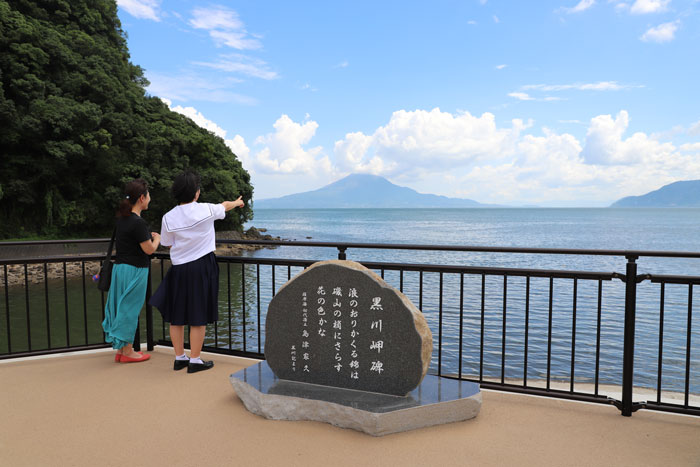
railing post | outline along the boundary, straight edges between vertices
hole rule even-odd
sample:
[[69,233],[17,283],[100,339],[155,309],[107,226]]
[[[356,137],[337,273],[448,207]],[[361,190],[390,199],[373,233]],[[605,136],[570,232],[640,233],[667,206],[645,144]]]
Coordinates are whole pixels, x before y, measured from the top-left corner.
[[346,260],[346,251],[347,247],[337,246],[338,252],[338,259],[341,260]]
[[636,299],[637,277],[637,256],[627,256],[626,275],[625,309],[624,330],[622,390],[621,412],[623,416],[631,416],[632,412],[636,410],[633,403],[634,350],[635,332]]
[[146,322],[147,344],[147,350],[151,352],[154,348],[153,325],[153,307],[149,303],[152,293],[152,273],[151,275],[152,267],[152,262],[149,257],[148,280],[146,294]]

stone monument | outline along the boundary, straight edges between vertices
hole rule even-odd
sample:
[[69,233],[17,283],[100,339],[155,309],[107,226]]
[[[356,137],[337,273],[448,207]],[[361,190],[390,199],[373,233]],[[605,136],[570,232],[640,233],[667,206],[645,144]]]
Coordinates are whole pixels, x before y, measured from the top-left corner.
[[247,409],[266,418],[296,420],[317,420],[378,435],[471,418],[478,414],[482,398],[477,384],[427,375],[432,351],[432,336],[424,316],[408,298],[360,263],[342,260],[330,260],[314,264],[287,282],[277,293],[269,304],[266,321],[265,361],[231,376],[230,381]]

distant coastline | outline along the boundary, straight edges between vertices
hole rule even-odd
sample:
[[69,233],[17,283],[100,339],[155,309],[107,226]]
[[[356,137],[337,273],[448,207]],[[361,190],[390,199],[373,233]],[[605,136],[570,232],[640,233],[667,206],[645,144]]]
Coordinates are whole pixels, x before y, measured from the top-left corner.
[[518,209],[534,209],[619,208],[633,208],[648,207],[669,208],[700,207],[700,180],[675,182],[643,195],[625,197],[610,204],[594,206],[558,206],[485,204],[471,199],[461,198],[452,198],[440,195],[420,193],[407,187],[399,186],[380,176],[361,174],[352,174],[344,178],[316,190],[292,194],[276,198],[268,198],[253,201],[253,209],[417,209],[491,208]]

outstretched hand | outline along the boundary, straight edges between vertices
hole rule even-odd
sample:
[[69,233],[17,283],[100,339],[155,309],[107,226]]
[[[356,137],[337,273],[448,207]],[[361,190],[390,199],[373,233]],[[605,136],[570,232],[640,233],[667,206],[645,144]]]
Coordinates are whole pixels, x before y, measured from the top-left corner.
[[240,196],[234,201],[225,201],[221,203],[224,207],[225,211],[228,211],[235,208],[239,207],[243,207],[245,204],[243,200],[242,201],[242,196]]

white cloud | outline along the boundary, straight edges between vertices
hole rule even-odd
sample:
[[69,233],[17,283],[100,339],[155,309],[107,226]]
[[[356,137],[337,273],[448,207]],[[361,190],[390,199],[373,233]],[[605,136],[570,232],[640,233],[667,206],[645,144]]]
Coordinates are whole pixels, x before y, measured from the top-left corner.
[[360,132],[346,134],[345,139],[336,142],[334,149],[336,156],[336,164],[343,170],[355,173],[369,173],[377,175],[390,172],[395,169],[398,165],[397,163],[388,163],[377,156],[369,158],[364,157],[375,139],[371,136],[367,136]]
[[226,135],[226,131],[212,121],[204,117],[204,115],[193,107],[183,107],[178,105],[173,107],[168,100],[167,103],[172,111],[179,113],[188,117],[194,121],[199,126],[215,134],[223,139]]
[[301,86],[300,87],[301,90],[307,90],[313,92],[315,92],[319,90],[308,83],[306,83]]
[[531,96],[527,93],[521,92],[512,92],[507,95],[519,100],[526,101],[558,101],[563,99],[559,97],[547,96],[541,98],[536,98]]
[[318,122],[307,120],[302,124],[294,122],[288,115],[282,115],[273,125],[275,132],[257,138],[255,143],[264,147],[251,158],[256,171],[272,174],[276,173],[317,175],[332,172],[332,167],[329,158],[322,154],[322,147],[303,148],[310,142],[318,127]]
[[495,67],[496,69],[501,70],[507,67],[507,64],[500,64]]
[[244,168],[252,174],[250,175],[255,174],[254,165],[250,156],[250,150],[248,146],[247,146],[243,137],[239,135],[235,135],[233,139],[226,139],[225,143],[233,152],[237,156],[241,163]]
[[[547,128],[532,130],[532,123],[516,120],[499,126],[491,112],[476,117],[466,112],[450,113],[436,110],[395,111],[385,124],[370,133],[350,132],[335,143],[331,159],[320,146],[310,146],[320,125],[307,116],[303,122],[295,122],[284,114],[275,123],[273,132],[256,138],[252,149],[240,135],[225,141],[255,178],[260,198],[302,191],[298,188],[302,183],[308,189],[322,186],[347,173],[360,172],[386,176],[396,183],[424,192],[470,198],[489,203],[588,206],[604,206],[624,196],[644,193],[680,179],[700,178],[700,143],[689,143],[678,147],[655,136],[636,131],[629,136],[630,116],[625,109],[614,115],[599,115],[590,120],[585,140]],[[264,190],[265,183],[270,184],[269,193]]]
[[535,84],[522,86],[522,89],[527,90],[554,91],[579,90],[584,91],[615,91],[633,88],[639,88],[644,86],[638,85],[620,84],[615,81],[602,81],[595,83],[579,83],[555,85],[547,84]]
[[148,19],[160,22],[159,11],[161,0],[118,0],[117,3],[119,7],[134,17],[142,19]]
[[581,0],[578,4],[573,7],[569,8],[564,8],[564,10],[568,13],[577,13],[582,12],[588,9],[595,4],[595,0]]
[[207,119],[204,115],[193,107],[173,106],[169,99],[164,98],[160,99],[173,111],[186,116],[193,120],[199,126],[210,131],[223,139],[225,143],[233,152],[241,162],[244,168],[253,174],[250,156],[250,150],[246,144],[243,137],[239,135],[235,135],[233,139],[226,139],[227,131],[211,120]]
[[194,64],[226,72],[236,73],[267,80],[277,79],[279,77],[278,73],[269,69],[269,65],[262,60],[250,57],[240,54],[230,54],[226,55],[222,55],[217,62],[194,62]]
[[696,152],[700,154],[700,142],[698,143],[689,143],[681,145],[680,148],[681,151],[690,152]]
[[630,12],[634,14],[644,14],[661,12],[666,10],[670,0],[636,0],[630,8]]
[[530,96],[526,93],[520,92],[512,92],[507,95],[514,98],[515,98],[519,100],[529,101],[530,100],[534,100],[534,98]]
[[346,68],[349,66],[349,62],[346,60],[342,62],[341,62],[333,67],[336,68]]
[[643,42],[653,42],[662,43],[671,41],[675,38],[675,33],[678,28],[678,21],[673,22],[669,22],[661,24],[658,26],[648,29],[640,38]]
[[192,74],[177,75],[146,72],[147,77],[151,84],[148,88],[149,94],[165,99],[183,102],[202,101],[248,105],[257,105],[257,99],[230,91],[230,87],[238,83],[236,79],[218,80],[214,81]]
[[198,8],[193,11],[190,23],[193,27],[200,29],[213,30],[234,30],[243,29],[244,25],[235,11],[222,7],[210,8],[212,9],[202,8]]
[[696,122],[697,123],[692,124],[688,130],[688,133],[691,135],[700,135],[700,121]]
[[495,15],[493,15],[493,21],[496,23],[500,23],[500,19]]
[[360,132],[348,133],[344,139],[335,143],[336,160],[345,170],[368,172],[385,175],[407,173],[418,170],[429,171],[448,171],[455,167],[464,167],[483,159],[502,158],[513,152],[515,142],[520,132],[527,127],[521,120],[513,120],[511,129],[497,129],[494,114],[485,113],[480,117],[473,116],[467,112],[455,115],[436,108],[431,111],[420,110],[412,111],[399,110],[393,113],[391,118],[387,124],[378,128],[372,135],[366,135]]
[[241,50],[252,49],[258,49],[262,47],[261,42],[255,37],[250,37],[246,29],[237,12],[223,6],[216,6],[209,8],[196,8],[192,13],[192,18],[189,23],[193,28],[207,30],[217,46],[227,46]]
[[590,164],[609,165],[626,165],[638,163],[650,163],[655,158],[664,158],[675,149],[670,143],[662,143],[640,132],[635,133],[627,139],[622,138],[629,125],[629,114],[623,110],[613,119],[611,115],[601,115],[592,119],[586,137],[586,144],[582,154],[585,161]]

